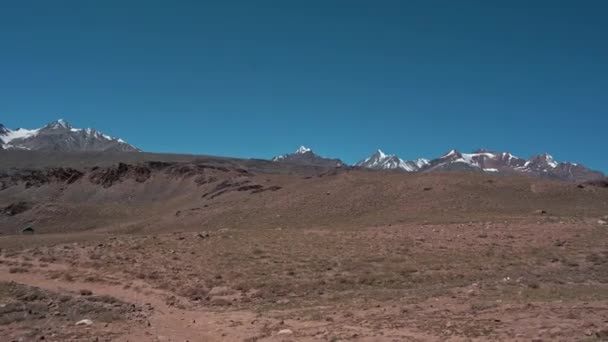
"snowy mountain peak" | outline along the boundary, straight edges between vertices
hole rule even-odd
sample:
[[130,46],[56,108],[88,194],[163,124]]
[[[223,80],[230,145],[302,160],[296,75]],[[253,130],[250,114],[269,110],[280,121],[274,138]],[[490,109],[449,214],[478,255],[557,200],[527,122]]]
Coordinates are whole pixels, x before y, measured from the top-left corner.
[[377,156],[382,159],[387,157],[387,156],[381,149],[377,149],[376,153],[373,155]]
[[460,155],[460,153],[454,149],[451,150],[442,156],[441,158],[445,158],[452,157]]
[[544,158],[548,165],[554,168],[557,167],[558,164],[553,157],[553,156],[547,153],[545,153],[541,155]]
[[300,154],[309,153],[307,152],[312,152],[312,150],[311,149],[306,147],[302,145],[302,146],[299,147],[295,152],[295,153]]
[[53,129],[71,129],[72,127],[72,125],[63,119],[59,119],[57,120],[52,122],[46,125],[44,128]]
[[63,127],[68,128],[72,126],[67,122],[61,118],[56,121],[57,124],[62,126]]
[[559,163],[555,161],[555,159],[549,153],[543,153],[538,155],[534,156],[527,161],[525,166],[531,169],[538,170],[542,170],[551,168],[552,169],[557,167]]
[[553,167],[553,168],[557,167],[558,164],[551,155],[547,154],[546,155],[546,160],[549,166]]

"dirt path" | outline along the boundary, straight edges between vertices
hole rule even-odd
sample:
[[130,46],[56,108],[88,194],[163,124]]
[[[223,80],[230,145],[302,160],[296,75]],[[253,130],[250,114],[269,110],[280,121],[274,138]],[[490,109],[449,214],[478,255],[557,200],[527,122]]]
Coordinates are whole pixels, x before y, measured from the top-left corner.
[[147,326],[133,325],[127,334],[118,340],[131,342],[144,341],[203,341],[242,340],[252,336],[256,336],[255,328],[243,329],[234,329],[227,326],[224,321],[235,322],[247,320],[251,321],[255,319],[255,314],[243,312],[232,312],[228,314],[183,310],[167,305],[165,301],[166,294],[160,291],[152,289],[143,284],[138,284],[142,290],[126,289],[122,286],[118,285],[51,279],[34,269],[27,273],[10,273],[7,266],[3,265],[0,268],[0,280],[11,281],[60,293],[70,292],[77,293],[82,289],[88,289],[97,295],[107,295],[121,300],[125,302],[153,308]]
[[[224,312],[208,311],[196,311],[169,306],[165,300],[168,294],[151,288],[142,282],[137,283],[137,290],[120,285],[51,279],[44,275],[44,271],[68,269],[64,265],[53,264],[44,269],[33,267],[26,273],[10,273],[7,265],[3,264],[0,267],[0,280],[11,281],[59,293],[76,293],[85,288],[97,295],[107,295],[125,302],[145,307],[152,307],[147,324],[133,323],[127,332],[115,341],[122,342],[156,342],[167,341],[186,342],[243,341],[316,341],[329,339],[327,335],[317,333],[323,330],[327,332],[328,325],[307,321],[291,320],[284,326],[275,319],[259,315],[249,311],[228,311]],[[397,339],[393,336],[372,335],[367,337],[361,336],[355,340],[362,341],[415,341],[432,340],[427,336],[409,331],[401,331]],[[365,328],[354,327],[343,327],[352,333],[366,333]],[[288,328],[295,331],[294,335],[279,335],[279,330]]]
[[[167,305],[167,299],[173,294],[153,288],[143,281],[130,282],[131,286],[127,288],[121,283],[69,281],[63,278],[52,279],[49,274],[59,271],[68,272],[72,271],[87,273],[93,270],[71,267],[61,264],[48,264],[42,267],[34,261],[26,273],[10,273],[9,266],[17,260],[0,257],[0,281],[11,281],[59,293],[70,293],[77,294],[83,289],[91,290],[95,295],[107,295],[128,303],[135,304],[146,309],[151,307],[146,323],[132,322],[125,334],[114,341],[122,342],[177,341],[181,342],[248,341],[309,341],[330,340],[331,334],[348,333],[358,341],[419,341],[434,340],[430,336],[404,328],[379,332],[360,327],[344,325],[339,328],[331,323],[293,319],[285,320],[274,318],[270,315],[261,315],[250,311],[238,310],[217,311],[199,310]],[[115,274],[102,274],[106,278],[121,279],[125,277]],[[285,335],[277,334],[282,329],[290,329],[292,333]]]

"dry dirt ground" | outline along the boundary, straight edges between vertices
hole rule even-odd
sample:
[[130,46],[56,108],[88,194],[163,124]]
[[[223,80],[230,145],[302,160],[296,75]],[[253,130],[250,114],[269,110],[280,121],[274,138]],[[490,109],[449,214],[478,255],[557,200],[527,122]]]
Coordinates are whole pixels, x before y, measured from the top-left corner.
[[[122,167],[76,168],[82,174],[74,179],[72,171],[41,171],[42,175],[13,170],[1,177],[0,209],[0,318],[0,341],[478,341],[608,341],[608,226],[602,216],[608,215],[608,189],[519,177],[504,177],[480,174],[407,174],[324,169],[278,170],[254,163],[222,164],[206,162],[162,165],[130,164]],[[29,223],[37,230],[33,235],[18,234],[18,228]],[[86,318],[93,324],[75,325]]]

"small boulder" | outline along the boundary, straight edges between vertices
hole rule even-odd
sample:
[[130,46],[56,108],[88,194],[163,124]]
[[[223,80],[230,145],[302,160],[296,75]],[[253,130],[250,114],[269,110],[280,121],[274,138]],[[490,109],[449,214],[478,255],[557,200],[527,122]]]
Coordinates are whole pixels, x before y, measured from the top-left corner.
[[607,225],[608,223],[608,221],[601,219],[596,222],[600,225]]
[[543,215],[547,214],[547,211],[539,209],[540,210],[535,210],[534,213],[538,215]]
[[204,232],[197,233],[196,236],[197,237],[201,239],[205,239],[210,237],[210,236],[209,232],[203,231]]
[[280,330],[277,334],[278,335],[284,336],[288,335],[292,335],[293,333],[293,331],[289,329],[284,329]]
[[91,326],[93,323],[93,321],[89,319],[84,319],[79,321],[74,325],[79,326]]

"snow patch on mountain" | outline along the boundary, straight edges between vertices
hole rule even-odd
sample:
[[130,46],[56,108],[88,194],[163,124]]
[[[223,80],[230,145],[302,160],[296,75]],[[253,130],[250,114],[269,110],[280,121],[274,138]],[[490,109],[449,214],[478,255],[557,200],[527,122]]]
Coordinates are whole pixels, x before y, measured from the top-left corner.
[[416,166],[420,169],[430,164],[430,160],[422,158],[419,158],[414,161],[414,162]]
[[309,153],[307,152],[312,152],[312,149],[308,148],[304,146],[300,146],[296,151],[295,153],[300,154]]
[[15,130],[6,129],[6,133],[1,135],[0,134],[0,138],[5,144],[9,144],[12,141],[18,139],[24,139],[36,136],[39,133],[40,129],[29,130],[27,129],[20,128]]

